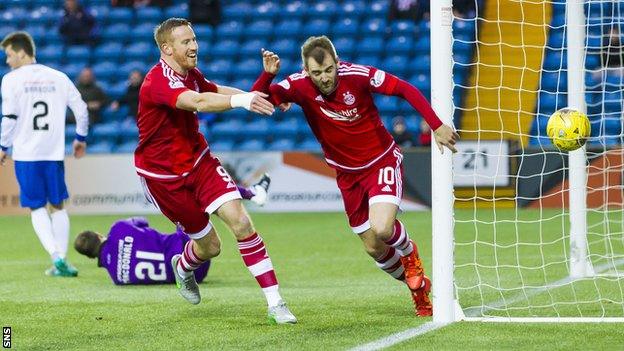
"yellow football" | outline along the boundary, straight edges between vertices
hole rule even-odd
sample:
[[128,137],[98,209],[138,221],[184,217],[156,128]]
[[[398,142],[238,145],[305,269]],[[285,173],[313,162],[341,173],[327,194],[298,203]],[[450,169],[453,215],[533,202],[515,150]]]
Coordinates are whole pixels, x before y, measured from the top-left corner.
[[591,133],[591,129],[590,122],[586,114],[574,109],[568,108],[563,108],[553,113],[550,117],[547,124],[547,133],[554,145],[562,151],[573,151],[583,146],[586,142]]

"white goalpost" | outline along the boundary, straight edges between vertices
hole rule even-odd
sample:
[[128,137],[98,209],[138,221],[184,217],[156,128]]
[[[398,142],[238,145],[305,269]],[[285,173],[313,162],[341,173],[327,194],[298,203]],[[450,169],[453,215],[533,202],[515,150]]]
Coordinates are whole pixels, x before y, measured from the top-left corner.
[[[445,124],[454,125],[462,137],[458,155],[431,147],[432,187],[432,294],[434,309],[433,323],[446,324],[461,320],[492,322],[624,322],[624,156],[621,100],[619,116],[609,99],[616,93],[624,94],[624,84],[610,88],[608,82],[616,72],[597,60],[602,56],[605,27],[624,24],[624,8],[618,1],[588,0],[485,0],[481,9],[477,3],[476,18],[459,18],[454,15],[451,0],[431,0],[431,104]],[[569,153],[560,152],[543,137],[545,121],[555,110],[566,106],[589,114],[593,131],[588,145]],[[464,45],[475,47],[470,59],[461,58],[453,49]],[[454,33],[453,28],[472,28],[470,33]],[[624,68],[617,72],[624,77]]]

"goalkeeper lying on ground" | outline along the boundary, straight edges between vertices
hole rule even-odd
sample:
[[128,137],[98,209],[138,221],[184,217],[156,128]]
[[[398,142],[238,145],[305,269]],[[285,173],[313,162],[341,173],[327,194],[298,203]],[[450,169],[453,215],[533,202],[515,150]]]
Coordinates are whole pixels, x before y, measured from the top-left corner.
[[[114,284],[120,285],[135,284],[152,284],[175,283],[172,267],[169,263],[172,257],[182,251],[189,238],[180,227],[172,234],[163,234],[150,227],[147,219],[140,217],[136,217],[118,221],[111,227],[108,237],[92,231],[86,231],[79,234],[74,243],[75,249],[80,253],[90,258],[98,258],[98,267],[104,267],[108,272]],[[270,179],[267,174],[260,181],[248,189],[239,187],[240,192],[244,199],[248,199],[259,205],[263,205],[266,200]],[[207,261],[194,272],[197,282],[201,282],[207,275],[211,261]]]

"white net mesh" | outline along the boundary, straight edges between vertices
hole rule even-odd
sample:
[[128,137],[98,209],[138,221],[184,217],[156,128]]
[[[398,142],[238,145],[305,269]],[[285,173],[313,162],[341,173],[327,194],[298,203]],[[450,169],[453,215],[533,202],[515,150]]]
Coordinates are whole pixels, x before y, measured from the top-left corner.
[[[581,279],[570,278],[571,253],[569,214],[568,155],[555,149],[546,136],[546,123],[553,112],[568,105],[566,10],[565,1],[475,0],[477,11],[475,18],[454,17],[454,85],[455,123],[464,140],[460,154],[454,157],[455,189],[455,282],[460,304],[467,316],[479,317],[624,317],[624,228],[623,203],[624,152],[622,148],[623,54],[619,30],[624,28],[624,2],[595,0],[585,1],[586,35],[584,59],[587,112],[592,126],[592,136],[587,145],[587,223],[588,261],[595,274]],[[461,49],[470,47],[471,54],[466,56]]]

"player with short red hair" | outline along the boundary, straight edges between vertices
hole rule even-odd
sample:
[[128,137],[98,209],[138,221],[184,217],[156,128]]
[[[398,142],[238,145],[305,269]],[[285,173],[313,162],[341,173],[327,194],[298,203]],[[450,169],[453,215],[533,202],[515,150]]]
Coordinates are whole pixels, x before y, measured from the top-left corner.
[[173,256],[172,261],[173,271],[181,295],[191,303],[198,304],[202,299],[193,272],[204,262],[220,254],[220,240],[209,219],[209,215],[214,213],[222,219],[235,235],[243,261],[262,289],[267,300],[269,319],[275,323],[296,323],[296,319],[281,298],[275,273],[261,236],[257,234],[249,217],[241,203],[241,195],[235,183],[218,159],[212,156],[205,138],[199,131],[197,112],[218,112],[240,107],[259,114],[270,115],[275,111],[273,105],[263,98],[263,94],[249,93],[208,81],[197,68],[198,45],[191,25],[186,19],[170,18],[155,28],[155,40],[160,50],[160,61],[148,72],[140,89],[138,115],[139,143],[135,153],[135,165],[148,199],[169,219],[180,226],[191,239],[185,246],[182,254]]
[[418,90],[407,82],[376,68],[340,61],[333,45],[326,36],[311,37],[302,45],[301,52],[304,70],[291,75],[277,84],[270,83],[279,70],[279,56],[269,51],[263,51],[264,71],[251,89],[268,93],[270,101],[275,105],[293,102],[301,106],[308,123],[323,149],[327,163],[336,170],[338,187],[341,191],[350,226],[363,242],[366,251],[376,262],[379,267],[396,279],[406,282],[411,291],[417,315],[422,316],[432,316],[432,306],[428,296],[431,284],[429,278],[425,276],[416,244],[410,240],[404,225],[396,217],[402,197],[402,155],[400,149],[382,123],[373,100],[373,93],[398,96],[408,101],[424,118],[434,131],[435,140],[440,149],[444,146],[455,152],[454,145],[459,136],[451,127],[444,125]]

